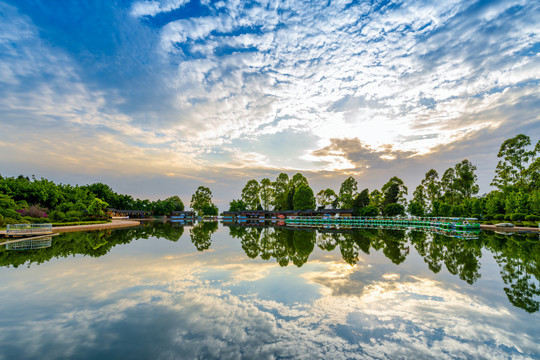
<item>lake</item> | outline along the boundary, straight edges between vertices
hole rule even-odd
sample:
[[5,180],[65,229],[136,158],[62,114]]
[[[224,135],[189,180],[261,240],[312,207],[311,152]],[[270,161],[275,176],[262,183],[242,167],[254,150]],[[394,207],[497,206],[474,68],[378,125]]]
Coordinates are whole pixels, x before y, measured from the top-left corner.
[[538,234],[507,235],[484,231],[469,239],[451,237],[429,231],[389,229],[350,229],[296,230],[284,227],[232,225],[205,222],[188,225],[155,223],[129,229],[82,233],[67,233],[54,237],[49,247],[31,250],[0,250],[0,359],[278,359],[451,358],[522,359],[540,358],[540,240]]

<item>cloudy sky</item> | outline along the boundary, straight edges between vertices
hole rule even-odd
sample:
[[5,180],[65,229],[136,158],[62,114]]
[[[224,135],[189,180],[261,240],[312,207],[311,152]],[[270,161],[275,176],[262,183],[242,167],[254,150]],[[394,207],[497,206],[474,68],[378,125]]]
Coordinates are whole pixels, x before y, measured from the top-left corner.
[[152,199],[179,194],[186,203],[199,184],[211,187],[221,208],[238,195],[248,179],[274,178],[281,172],[305,174],[315,191],[328,187],[336,189],[350,174],[358,180],[360,188],[379,188],[394,174],[404,179],[411,193],[431,167],[441,173],[466,157],[477,166],[481,192],[487,192],[496,167],[498,146],[506,139],[524,132],[535,142],[540,138],[540,90],[539,31],[540,5],[535,1],[293,1],[213,1],[205,0],[121,1],[97,0],[88,2],[19,0],[0,2],[0,172],[1,176],[32,175],[66,183],[83,184],[99,181],[110,184],[115,191]]

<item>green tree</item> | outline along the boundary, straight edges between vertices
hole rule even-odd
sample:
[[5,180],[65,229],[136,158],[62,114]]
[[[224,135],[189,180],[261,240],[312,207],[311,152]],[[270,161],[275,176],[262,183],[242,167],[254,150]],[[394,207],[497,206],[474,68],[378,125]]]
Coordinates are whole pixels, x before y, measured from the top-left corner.
[[94,218],[98,219],[102,219],[107,217],[107,211],[108,203],[98,198],[95,198],[90,204],[88,207],[88,215]]
[[357,181],[353,177],[349,177],[341,184],[339,192],[339,203],[341,209],[351,209],[353,206],[353,202],[356,196],[357,190]]
[[242,211],[247,210],[247,207],[245,203],[241,200],[232,200],[230,203],[229,211],[235,212],[238,211]]
[[322,190],[317,194],[316,199],[321,208],[326,208],[326,207],[334,205],[337,199],[337,196],[334,190],[327,188],[329,189]]
[[522,187],[526,184],[524,182],[527,166],[529,161],[533,161],[538,152],[540,152],[540,140],[534,149],[530,150],[527,149],[531,142],[530,138],[522,133],[510,139],[507,139],[502,143],[498,154],[498,158],[502,158],[498,163],[495,173],[496,173],[491,185],[497,187],[501,190],[506,191],[509,187],[513,187],[517,186]]
[[386,204],[384,210],[384,214],[387,216],[391,216],[404,215],[405,211],[405,207],[401,204],[395,203],[388,203],[390,204]]
[[204,215],[203,213],[203,209],[205,206],[212,205],[212,191],[208,188],[203,186],[199,186],[195,193],[193,194],[191,199],[190,206],[200,216]]
[[424,209],[428,210],[429,212],[433,212],[433,205],[434,201],[439,199],[441,195],[440,192],[440,186],[438,174],[434,169],[430,169],[425,175],[425,178],[422,180],[421,185],[423,187],[424,203]]
[[8,195],[0,194],[0,215],[2,215],[4,219],[5,218],[9,218],[18,219],[20,218],[20,214],[16,211],[18,207],[14,200],[9,196]]
[[249,210],[255,210],[259,203],[259,183],[255,179],[250,179],[242,190],[241,198],[246,205]]
[[382,187],[381,191],[383,195],[383,206],[394,203],[398,203],[404,205],[406,202],[405,195],[407,195],[408,191],[407,187],[404,185],[403,180],[395,176],[394,176]]
[[289,188],[289,179],[288,175],[284,173],[280,173],[273,184],[274,190],[274,210],[284,210],[286,206],[287,202],[287,195]]
[[460,163],[456,164],[454,168],[455,170],[454,188],[459,195],[460,199],[468,199],[477,194],[479,190],[479,186],[476,184],[477,178],[475,172],[477,168],[469,160],[465,159]]
[[265,178],[261,180],[259,192],[260,201],[263,209],[265,210],[269,210],[270,206],[273,202],[274,190],[272,184],[272,182],[267,178]]
[[294,175],[290,181],[289,186],[290,187],[294,187],[296,188],[303,184],[304,185],[309,186],[309,184],[307,180],[301,173],[298,173]]
[[314,195],[312,190],[309,186],[304,184],[300,184],[296,190],[293,199],[293,206],[294,210],[299,210],[314,209],[316,204]]
[[369,205],[370,201],[369,195],[369,191],[368,189],[364,189],[355,197],[352,208],[353,208],[353,215],[356,216],[360,216],[362,213],[362,209]]

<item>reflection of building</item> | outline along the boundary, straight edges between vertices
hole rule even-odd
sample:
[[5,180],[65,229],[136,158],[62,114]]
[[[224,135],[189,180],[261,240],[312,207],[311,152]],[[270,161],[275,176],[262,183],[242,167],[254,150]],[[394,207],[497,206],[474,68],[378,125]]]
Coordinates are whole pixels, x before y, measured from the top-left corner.
[[146,211],[142,210],[120,210],[109,208],[107,210],[110,216],[113,217],[117,217],[138,218],[143,218],[149,215],[150,214]]
[[309,209],[311,210],[292,210],[274,211],[256,210],[234,211],[235,212],[227,211],[223,212],[222,215],[223,220],[228,221],[255,220],[255,219],[264,220],[275,220],[299,217],[337,218],[351,218],[353,211],[352,209],[329,209],[315,210]]
[[173,220],[181,220],[192,219],[196,218],[196,215],[194,211],[173,211],[170,216],[170,219]]

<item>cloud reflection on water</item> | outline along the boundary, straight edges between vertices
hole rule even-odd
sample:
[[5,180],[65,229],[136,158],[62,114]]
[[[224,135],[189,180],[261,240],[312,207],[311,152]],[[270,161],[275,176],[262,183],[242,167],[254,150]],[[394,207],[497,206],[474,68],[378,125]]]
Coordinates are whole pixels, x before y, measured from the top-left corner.
[[[354,268],[336,258],[310,261],[300,268],[292,266],[281,268],[276,263],[255,261],[227,252],[205,252],[203,256],[185,256],[181,254],[135,256],[120,252],[97,259],[80,258],[43,264],[2,278],[3,288],[0,331],[1,359],[26,358],[185,358],[330,358],[334,359],[415,357],[420,358],[480,357],[497,358],[537,356],[537,330],[500,305],[487,303],[483,298],[425,276],[393,272],[390,268],[370,265],[378,259],[361,255]],[[34,292],[43,288],[38,298]]]

